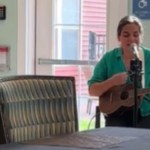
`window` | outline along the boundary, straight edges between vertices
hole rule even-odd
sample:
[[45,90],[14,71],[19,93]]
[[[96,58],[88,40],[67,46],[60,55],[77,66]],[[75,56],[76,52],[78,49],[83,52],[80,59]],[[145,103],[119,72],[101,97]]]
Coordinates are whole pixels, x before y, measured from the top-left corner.
[[[55,37],[55,48],[56,52],[55,54],[55,58],[60,59],[73,59],[78,60],[99,59],[100,57],[101,51],[105,51],[105,47],[106,43],[105,44],[106,24],[106,0],[56,0],[55,3],[55,17],[54,21]],[[91,32],[95,34],[95,46],[94,44],[95,49],[92,49],[92,53],[89,49],[90,43],[90,34]],[[94,57],[90,55],[95,55],[95,57]]]
[[56,18],[55,23],[55,44],[56,50],[55,57],[59,59],[78,59],[79,56],[78,56],[79,44],[80,39],[79,38],[80,30],[79,26],[80,22],[80,0],[58,0],[56,1],[55,2],[55,14]]
[[[93,66],[89,62],[87,67],[82,62],[80,66],[80,61],[86,61],[90,62],[90,60],[99,60],[104,53],[106,49],[106,0],[55,0],[54,31],[54,47],[55,53],[53,58],[58,59],[63,62],[59,65],[53,65],[54,70],[54,74],[74,76],[76,80],[76,86],[78,98],[81,99],[80,103],[85,101],[82,99],[87,99],[88,92],[87,87],[87,81],[91,74]],[[76,60],[73,65],[68,63],[64,65],[65,60]],[[82,110],[87,108],[81,108]],[[94,112],[95,114],[95,109]]]

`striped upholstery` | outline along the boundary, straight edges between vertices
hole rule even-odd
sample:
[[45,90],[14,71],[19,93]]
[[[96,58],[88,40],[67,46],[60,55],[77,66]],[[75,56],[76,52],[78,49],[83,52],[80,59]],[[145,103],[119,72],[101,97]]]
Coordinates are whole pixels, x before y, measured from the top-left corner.
[[78,131],[77,107],[76,103],[75,82],[73,77],[48,76],[30,76],[16,76],[12,77],[2,78],[0,82],[0,104],[2,108],[2,113],[4,125],[4,129],[6,137],[6,142],[19,142],[24,141],[41,138],[46,136],[59,134],[70,133]]

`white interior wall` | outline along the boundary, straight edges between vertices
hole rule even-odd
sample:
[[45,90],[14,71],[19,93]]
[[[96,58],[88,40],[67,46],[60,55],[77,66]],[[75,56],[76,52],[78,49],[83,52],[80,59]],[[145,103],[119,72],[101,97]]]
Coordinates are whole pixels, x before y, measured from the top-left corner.
[[26,42],[25,35],[26,37],[25,33],[26,33],[25,27],[26,29],[25,13],[25,5],[26,7],[25,3],[27,3],[23,0],[18,0],[18,17],[17,15],[18,19],[18,33],[17,38],[18,36],[17,43],[17,74],[25,74],[25,58],[26,60],[25,53],[25,44],[26,46],[25,40]]
[[50,65],[39,65],[38,63],[38,59],[41,58],[49,59],[52,58],[52,54],[53,50],[52,51],[53,45],[52,46],[53,42],[52,40],[53,34],[53,13],[53,0],[37,0],[37,4],[36,25],[36,61],[36,74],[47,74],[49,75],[51,70],[50,67]]
[[53,4],[53,0],[18,0],[18,37],[17,50],[18,48],[17,57],[17,74],[50,74],[51,69],[49,65],[45,66],[41,65],[38,64],[38,59],[41,58],[45,58],[49,59],[52,58],[52,42],[52,35],[53,35],[52,31],[53,24],[52,20]]
[[17,74],[34,74],[35,70],[35,4],[36,0],[18,0],[18,34],[17,51],[18,49],[17,56]]

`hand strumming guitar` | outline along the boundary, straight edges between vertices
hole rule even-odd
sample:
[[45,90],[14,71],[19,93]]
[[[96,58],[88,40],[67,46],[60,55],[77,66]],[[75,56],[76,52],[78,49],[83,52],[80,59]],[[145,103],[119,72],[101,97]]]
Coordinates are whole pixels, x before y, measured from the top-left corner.
[[117,86],[125,84],[127,80],[128,74],[127,76],[127,72],[122,72],[124,73],[120,73],[113,75],[111,79],[114,86]]

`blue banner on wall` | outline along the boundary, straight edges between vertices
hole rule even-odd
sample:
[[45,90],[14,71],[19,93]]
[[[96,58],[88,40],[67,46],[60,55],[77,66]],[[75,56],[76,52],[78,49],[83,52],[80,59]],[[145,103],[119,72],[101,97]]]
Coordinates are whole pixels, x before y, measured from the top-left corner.
[[133,5],[132,3],[133,10],[133,14],[140,18],[141,19],[150,19],[150,0],[133,0]]

